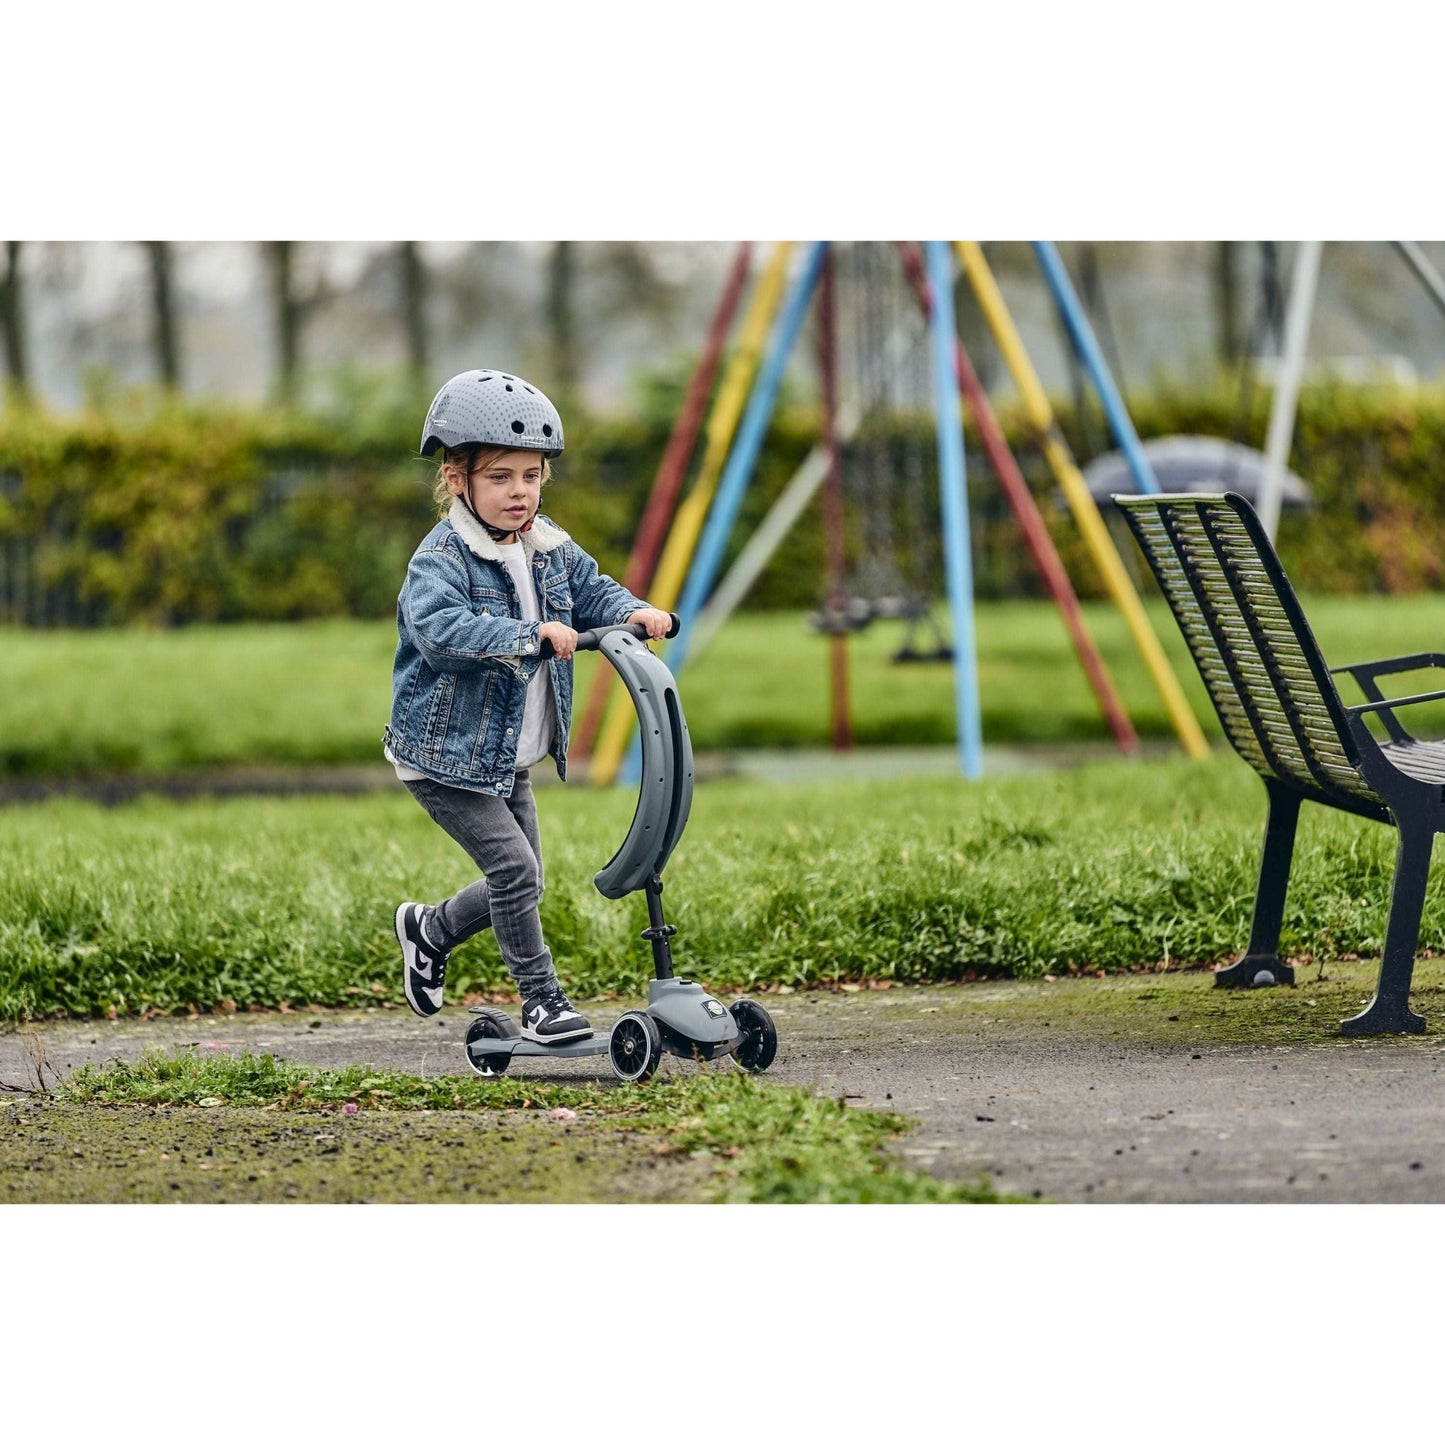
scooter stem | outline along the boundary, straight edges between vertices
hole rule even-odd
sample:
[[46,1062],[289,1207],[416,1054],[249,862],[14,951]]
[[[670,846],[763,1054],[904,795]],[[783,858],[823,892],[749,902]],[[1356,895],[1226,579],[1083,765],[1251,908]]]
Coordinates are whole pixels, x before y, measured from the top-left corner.
[[661,901],[663,882],[659,874],[654,873],[645,886],[650,926],[640,936],[649,942],[652,948],[656,978],[660,980],[672,979],[674,975],[670,944],[669,939],[677,933],[676,927],[665,922]]

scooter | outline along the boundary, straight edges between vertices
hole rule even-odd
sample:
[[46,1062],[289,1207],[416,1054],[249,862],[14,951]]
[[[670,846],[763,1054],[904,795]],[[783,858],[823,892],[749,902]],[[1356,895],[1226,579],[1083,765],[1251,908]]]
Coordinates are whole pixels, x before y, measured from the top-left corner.
[[[623,624],[579,633],[576,649],[601,651],[621,677],[638,714],[642,738],[642,782],[633,821],[619,850],[593,877],[602,895],[616,900],[641,889],[646,891],[649,926],[640,936],[651,946],[655,976],[650,982],[646,1009],[625,1011],[608,1031],[556,1044],[522,1039],[517,1023],[501,1009],[477,1005],[464,1044],[470,1068],[485,1077],[501,1076],[515,1057],[536,1056],[563,1058],[607,1054],[617,1079],[635,1084],[652,1078],[665,1051],[686,1059],[711,1060],[728,1054],[746,1072],[761,1073],[774,1061],[777,1048],[776,1028],[766,1009],[751,999],[740,999],[726,1007],[691,979],[674,977],[671,941],[678,930],[663,917],[661,874],[687,823],[693,792],[694,759],[673,673],[646,645],[647,632],[640,624]],[[669,637],[680,629],[674,613]],[[543,642],[543,656],[551,656],[551,645]]]

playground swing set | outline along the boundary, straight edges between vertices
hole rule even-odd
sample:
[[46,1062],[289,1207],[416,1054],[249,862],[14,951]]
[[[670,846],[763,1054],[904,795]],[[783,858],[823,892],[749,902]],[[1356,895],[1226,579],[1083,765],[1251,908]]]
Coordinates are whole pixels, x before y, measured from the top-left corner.
[[[1301,795],[1398,824],[1401,842],[1387,942],[1375,1000],[1342,1028],[1348,1034],[1419,1031],[1425,1024],[1407,1002],[1433,830],[1441,831],[1438,805],[1440,744],[1420,743],[1394,722],[1392,709],[1442,694],[1383,700],[1374,677],[1441,659],[1425,654],[1348,667],[1371,700],[1343,711],[1272,551],[1319,258],[1319,243],[1301,243],[1284,323],[1284,355],[1272,405],[1258,516],[1237,496],[1163,496],[1055,246],[1037,241],[1033,249],[1077,356],[1090,377],[1136,490],[1116,497],[1174,611],[1232,743],[1265,777],[1271,804],[1249,951],[1215,979],[1220,986],[1259,986],[1291,977],[1277,954],[1278,925]],[[841,448],[869,419],[867,387],[840,406],[837,382],[835,267],[829,243],[813,243],[784,298],[790,245],[777,245],[756,290],[708,423],[708,446],[694,487],[666,532],[745,278],[750,248],[740,247],[683,411],[668,447],[639,540],[626,573],[630,587],[680,615],[669,663],[677,671],[716,633],[821,486],[826,549],[825,626],[831,645],[834,740],[846,746],[848,589],[865,590],[845,572]],[[1121,750],[1131,753],[1138,743],[1080,614],[1077,599],[957,333],[953,309],[954,262],[961,266],[1024,401],[1032,442],[1042,450],[1190,757],[1209,752],[1086,483],[1078,470],[977,242],[897,243],[903,270],[928,323],[961,771],[971,780],[982,772],[962,415],[966,407]],[[817,297],[823,433],[722,581],[716,578],[803,315]],[[592,781],[617,778],[629,729],[606,712],[606,670],[598,670],[587,706]],[[766,1067],[756,1043],[767,1020],[760,1012],[729,1023],[743,1067]],[[1413,243],[1399,243],[1406,259],[1445,310],[1445,285]],[[882,578],[893,615],[909,616],[909,584],[885,566]],[[884,373],[896,368],[909,337],[896,329],[881,340]],[[897,501],[866,453],[863,496]],[[1383,709],[1392,742],[1380,745],[1359,718]],[[1190,525],[1205,529],[1209,546],[1184,546],[1178,539]],[[864,351],[877,356],[882,334],[873,317]],[[1348,762],[1313,755],[1321,737]],[[1318,686],[1308,697],[1299,691],[1307,672]],[[1290,745],[1306,748],[1296,767]],[[1282,608],[1294,633],[1279,625]]]
[[[957,332],[953,304],[955,264],[962,269],[1024,402],[1032,443],[1042,451],[1187,754],[1200,759],[1209,750],[1110,534],[1067,444],[979,244],[970,242],[810,244],[776,243],[743,306],[755,246],[743,241],[733,258],[698,361],[653,484],[622,580],[629,589],[682,616],[681,629],[665,655],[675,673],[704,651],[820,490],[826,558],[825,603],[814,622],[829,640],[833,745],[850,746],[847,634],[876,617],[901,617],[910,624],[900,655],[952,661],[960,770],[970,780],[982,776],[982,746],[962,411],[965,406],[1118,748],[1132,754],[1139,742],[1086,624],[1066,571]],[[952,646],[933,621],[926,594],[921,456],[905,454],[899,478],[874,423],[888,401],[891,381],[915,360],[920,326],[888,314],[878,265],[893,248],[927,333],[937,444],[943,558]],[[748,489],[785,372],[811,305],[815,305],[822,398],[822,434],[721,580],[721,562]],[[1160,490],[1055,245],[1036,241],[1034,251],[1067,330],[1140,492]],[[640,747],[632,709],[599,668],[578,717],[571,749],[592,782],[635,781]],[[871,493],[869,517],[883,532],[850,575],[846,568],[844,448],[853,446],[853,501]],[[840,271],[854,296],[853,395],[839,399],[837,292]],[[907,577],[894,565],[893,526],[901,521],[909,532]],[[682,493],[699,436],[705,442],[693,485]],[[932,647],[914,646],[918,629],[932,631]],[[735,321],[738,337],[723,362]]]
[[[910,328],[906,345],[889,346],[889,324],[898,299],[889,290],[899,280],[885,245],[856,245],[836,252],[836,266],[825,266],[818,294],[819,372],[834,396],[824,404],[836,411],[839,359],[827,349],[836,346],[848,365],[860,420],[842,470],[842,497],[833,471],[824,487],[825,594],[821,608],[809,620],[815,630],[829,637],[859,632],[878,620],[899,620],[905,623],[904,639],[892,658],[895,662],[952,662],[953,653],[934,612],[928,485],[925,445],[917,427],[889,428],[901,402],[912,407],[927,390],[927,359],[919,343],[921,326]],[[868,529],[869,545],[861,547],[852,569],[847,566],[845,511]],[[846,729],[837,746],[852,745],[846,706],[834,718]],[[838,296],[854,298],[850,316],[836,305]]]

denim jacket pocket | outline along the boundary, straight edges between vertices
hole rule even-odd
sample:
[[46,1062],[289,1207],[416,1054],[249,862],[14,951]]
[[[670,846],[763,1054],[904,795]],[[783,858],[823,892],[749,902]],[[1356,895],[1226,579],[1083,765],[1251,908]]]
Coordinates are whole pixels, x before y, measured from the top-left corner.
[[504,720],[499,720],[496,714],[499,696],[506,697],[505,680],[497,668],[488,668],[482,684],[474,742],[469,765],[475,771],[495,753]]
[[570,619],[575,604],[568,579],[564,576],[554,580],[550,578],[544,586],[544,614],[549,619],[559,620]]
[[457,679],[457,673],[443,673],[438,676],[432,695],[422,736],[422,751],[440,761],[443,754],[444,746]]

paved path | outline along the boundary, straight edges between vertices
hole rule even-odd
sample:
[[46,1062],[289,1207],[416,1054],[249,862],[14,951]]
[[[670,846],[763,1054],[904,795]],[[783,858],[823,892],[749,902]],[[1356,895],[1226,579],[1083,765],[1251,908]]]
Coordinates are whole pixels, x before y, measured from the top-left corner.
[[[1282,1045],[1210,1045],[1143,1040],[1091,1025],[1053,1026],[1039,1015],[1009,1017],[1012,1005],[1036,1001],[1049,984],[1026,983],[848,993],[810,993],[768,998],[782,1041],[772,1077],[847,1096],[852,1106],[892,1108],[923,1121],[900,1145],[911,1164],[945,1178],[972,1178],[986,1170],[1002,1191],[1070,1202],[1445,1202],[1445,1037],[1347,1042],[1333,1035],[1327,1018],[1307,1041]],[[467,1016],[449,1007],[439,1022],[418,1020],[402,1010],[251,1015],[151,1022],[56,1024],[0,1035],[0,1085],[30,1085],[38,1046],[49,1069],[63,1074],[84,1060],[133,1059],[148,1045],[242,1048],[325,1066],[370,1062],[427,1076],[464,1071],[460,1042]],[[516,1070],[538,1078],[611,1081],[605,1059],[517,1061]],[[1209,990],[1206,975],[1172,980],[1173,988]],[[593,1019],[607,1023],[625,1004],[593,1006]],[[1144,1001],[1155,1016],[1168,1002]]]
[[912,1163],[942,1177],[965,1178],[985,1168],[1002,1191],[1072,1202],[1437,1202],[1445,1199],[1445,1040],[1322,1041],[1276,1047],[1168,1045],[1072,1036],[1055,1039],[1044,1027],[992,1022],[983,989],[874,994],[864,1005],[871,1023],[865,1031],[834,998],[798,1008],[788,1073],[828,1091],[858,1091],[867,1103],[897,1109],[924,1122],[901,1146]]

